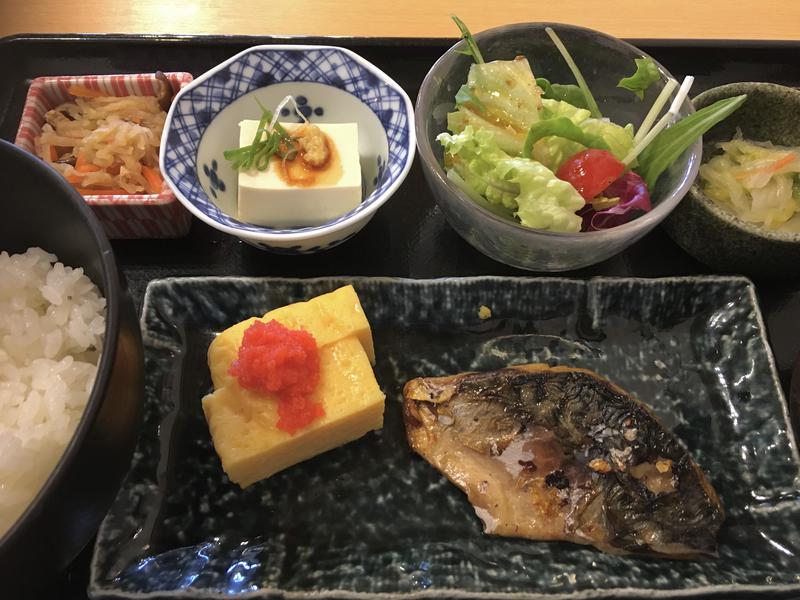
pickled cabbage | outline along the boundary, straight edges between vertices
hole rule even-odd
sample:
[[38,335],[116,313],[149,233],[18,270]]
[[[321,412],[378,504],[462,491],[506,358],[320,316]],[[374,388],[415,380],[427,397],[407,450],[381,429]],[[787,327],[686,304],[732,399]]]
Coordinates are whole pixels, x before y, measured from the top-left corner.
[[800,148],[776,146],[770,143],[747,141],[738,136],[731,140],[717,145],[724,151],[700,167],[701,188],[707,197],[742,220],[774,230],[784,226],[800,209]]

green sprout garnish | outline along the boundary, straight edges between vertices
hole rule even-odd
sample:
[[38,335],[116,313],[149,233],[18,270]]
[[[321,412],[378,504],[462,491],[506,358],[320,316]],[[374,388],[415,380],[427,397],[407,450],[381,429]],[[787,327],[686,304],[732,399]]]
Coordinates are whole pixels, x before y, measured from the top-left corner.
[[594,118],[603,118],[600,110],[580,70],[564,44],[554,30],[549,27],[545,27],[545,31],[564,59],[576,80],[576,81],[584,96],[586,104],[591,113]]
[[459,50],[458,52],[467,56],[471,56],[476,63],[481,64],[485,62],[475,40],[467,27],[460,18],[455,15],[451,15],[452,19],[458,27],[461,32],[461,39],[465,40],[467,46],[467,50]]
[[224,158],[229,161],[234,170],[248,170],[252,168],[262,171],[268,169],[270,160],[274,155],[286,160],[293,160],[296,156],[298,151],[295,141],[283,127],[277,121],[270,130],[270,124],[273,119],[273,114],[256,99],[262,114],[253,141],[250,145],[239,148],[230,149],[223,152]]

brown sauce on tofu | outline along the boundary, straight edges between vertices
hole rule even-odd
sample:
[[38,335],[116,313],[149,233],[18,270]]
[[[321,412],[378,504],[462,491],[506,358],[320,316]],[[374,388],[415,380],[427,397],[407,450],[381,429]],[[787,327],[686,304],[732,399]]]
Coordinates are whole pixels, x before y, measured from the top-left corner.
[[290,135],[296,140],[298,151],[293,160],[286,160],[276,156],[272,157],[273,166],[281,179],[288,185],[298,187],[310,187],[331,186],[336,184],[343,174],[343,170],[340,158],[335,145],[329,137],[316,126],[312,124],[303,124],[289,131]]

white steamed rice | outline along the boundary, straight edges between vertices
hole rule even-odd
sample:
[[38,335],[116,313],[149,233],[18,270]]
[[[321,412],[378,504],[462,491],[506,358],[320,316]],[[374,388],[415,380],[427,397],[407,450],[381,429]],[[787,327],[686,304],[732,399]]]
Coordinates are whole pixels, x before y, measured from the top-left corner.
[[0,537],[16,521],[42,486],[64,451],[82,415],[94,382],[105,328],[105,300],[81,268],[70,268],[57,261],[57,257],[38,248],[32,248],[23,254],[10,255],[0,251]]

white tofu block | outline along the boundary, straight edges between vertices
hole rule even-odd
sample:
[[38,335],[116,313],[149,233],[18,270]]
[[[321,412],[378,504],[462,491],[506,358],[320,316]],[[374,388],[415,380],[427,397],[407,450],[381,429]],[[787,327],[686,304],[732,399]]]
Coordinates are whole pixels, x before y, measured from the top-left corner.
[[[277,228],[312,226],[326,223],[354,209],[362,201],[362,186],[358,147],[358,129],[355,123],[337,124],[316,124],[328,138],[329,145],[333,147],[330,163],[312,185],[305,186],[288,184],[282,172],[279,158],[273,157],[267,170],[261,171],[254,169],[239,172],[238,183],[238,219],[250,223]],[[240,122],[240,147],[252,144],[258,124],[254,119]],[[282,123],[283,127],[291,134],[300,124]]]

